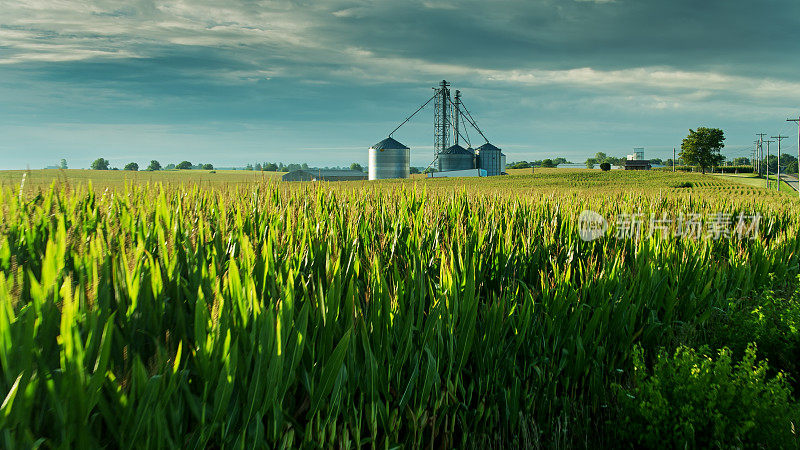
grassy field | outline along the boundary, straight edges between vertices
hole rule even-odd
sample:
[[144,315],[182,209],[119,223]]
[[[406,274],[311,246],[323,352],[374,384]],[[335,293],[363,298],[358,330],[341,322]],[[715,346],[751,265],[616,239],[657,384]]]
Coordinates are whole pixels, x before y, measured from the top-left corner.
[[25,184],[30,188],[48,188],[54,182],[59,185],[70,186],[85,185],[91,182],[95,188],[104,189],[108,187],[115,188],[121,188],[128,184],[155,184],[159,183],[169,186],[193,185],[215,187],[243,184],[249,184],[275,178],[279,179],[283,172],[267,172],[220,170],[213,171],[199,170],[130,171],[103,171],[72,169],[62,170],[57,169],[0,171],[0,187],[20,186],[23,175],[27,174]]
[[[750,186],[766,188],[766,182],[764,178],[760,178],[755,174],[713,174],[713,176],[729,180],[733,182],[740,183]],[[796,192],[793,188],[783,181],[781,181],[781,190],[789,193]],[[776,176],[770,174],[770,188],[775,189],[777,180]]]
[[[256,173],[32,171],[20,191],[21,172],[0,172],[0,399],[0,441],[4,448],[292,448],[749,447],[792,448],[797,446],[800,343],[800,202],[793,194],[772,192],[742,180],[687,173],[547,169],[487,179],[420,179],[373,182],[285,183]],[[581,213],[592,209],[609,227],[598,240],[582,241]],[[655,218],[664,228],[650,234]]]

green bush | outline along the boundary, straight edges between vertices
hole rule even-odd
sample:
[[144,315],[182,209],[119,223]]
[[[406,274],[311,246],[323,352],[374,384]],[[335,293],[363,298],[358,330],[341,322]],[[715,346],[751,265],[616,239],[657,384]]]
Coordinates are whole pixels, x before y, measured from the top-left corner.
[[767,359],[772,368],[785,372],[797,383],[800,358],[800,287],[786,299],[772,291],[756,297],[749,297],[732,301],[726,311],[710,326],[708,344],[715,347],[728,346],[736,356],[743,354],[749,343],[753,342],[758,346],[761,356]]
[[747,346],[744,357],[739,364],[732,364],[730,349],[719,350],[716,360],[706,355],[708,348],[701,348],[699,352],[687,347],[679,347],[672,358],[664,350],[659,354],[651,373],[646,368],[641,347],[634,352],[634,386],[630,389],[617,388],[620,417],[615,425],[622,440],[633,445],[654,448],[721,448],[762,446],[769,448],[795,447],[797,440],[793,433],[796,410],[790,401],[790,389],[782,373],[768,379],[766,361],[756,362],[756,346]]

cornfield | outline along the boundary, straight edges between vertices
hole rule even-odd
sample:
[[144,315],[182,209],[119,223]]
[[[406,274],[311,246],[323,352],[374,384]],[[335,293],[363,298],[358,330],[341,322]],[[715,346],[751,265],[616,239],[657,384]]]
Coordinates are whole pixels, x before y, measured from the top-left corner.
[[[116,191],[54,185],[34,196],[7,187],[0,194],[0,409],[0,440],[4,448],[53,447],[189,448],[316,447],[349,448],[531,446],[560,440],[572,433],[600,436],[612,405],[608,387],[630,376],[634,346],[650,351],[677,343],[686,331],[700,326],[730,298],[757,292],[771,279],[798,275],[798,215],[776,198],[754,198],[714,189],[702,196],[674,192],[525,195],[392,184],[350,190],[323,184],[291,188],[269,181],[246,187],[216,189],[129,185]],[[577,216],[587,208],[609,218],[625,213],[760,213],[763,217],[756,239],[666,239],[657,235],[584,242],[579,238]],[[573,429],[580,418],[595,418],[590,429]]]

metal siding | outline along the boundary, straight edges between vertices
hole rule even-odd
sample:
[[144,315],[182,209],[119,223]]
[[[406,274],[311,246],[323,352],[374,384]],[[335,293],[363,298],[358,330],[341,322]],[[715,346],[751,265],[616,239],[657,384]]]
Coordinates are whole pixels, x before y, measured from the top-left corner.
[[453,154],[441,153],[438,155],[439,161],[439,171],[444,172],[449,171],[473,169],[475,168],[475,163],[474,158],[471,154],[457,153]]
[[410,153],[409,149],[393,149],[377,150],[371,147],[369,150],[369,180],[400,178],[408,178],[410,166]]
[[479,149],[477,152],[478,167],[487,171],[487,176],[495,176],[501,174],[501,160],[500,156],[501,152],[498,150],[485,148],[487,149]]

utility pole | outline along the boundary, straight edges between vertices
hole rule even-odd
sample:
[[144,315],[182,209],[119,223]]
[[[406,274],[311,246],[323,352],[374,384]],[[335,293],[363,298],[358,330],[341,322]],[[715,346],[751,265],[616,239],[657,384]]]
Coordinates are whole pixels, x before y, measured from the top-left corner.
[[769,171],[769,151],[770,143],[774,143],[775,141],[770,140],[762,141],[767,143],[767,150],[765,162],[766,184],[768,190],[770,188]]
[[781,141],[789,136],[783,136],[779,134],[778,136],[772,136],[771,139],[776,139],[778,143],[778,151],[777,174],[777,191],[780,192],[781,172],[780,166],[781,152]]
[[787,122],[797,122],[798,124],[798,165],[799,170],[798,171],[798,195],[800,195],[800,117],[797,119],[787,119]]
[[758,169],[758,174],[759,178],[762,174],[763,170],[763,139],[766,134],[764,133],[758,133],[755,135],[759,136],[759,140],[757,141],[758,149],[758,155],[757,155],[759,160]]
[[673,147],[673,164],[672,171],[675,172],[676,158],[676,149],[677,148]]

